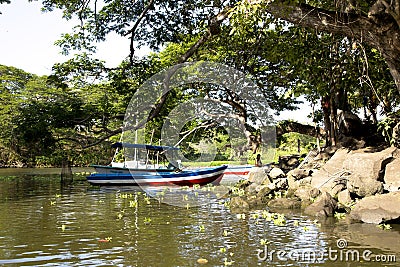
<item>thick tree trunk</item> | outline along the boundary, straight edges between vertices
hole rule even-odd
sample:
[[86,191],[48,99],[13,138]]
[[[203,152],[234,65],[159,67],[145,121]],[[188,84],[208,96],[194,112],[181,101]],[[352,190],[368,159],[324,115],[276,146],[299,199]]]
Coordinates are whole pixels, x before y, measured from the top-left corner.
[[337,142],[337,124],[336,117],[337,112],[336,105],[334,99],[334,93],[332,92],[330,96],[330,112],[329,116],[330,124],[330,134],[329,136],[330,140],[330,145],[331,145],[335,146]]
[[[374,4],[367,16],[362,14],[348,13],[342,13],[336,9],[332,11],[318,8],[305,4],[293,5],[288,5],[286,1],[273,1],[267,6],[267,11],[279,18],[289,21],[298,26],[314,28],[321,31],[344,35],[358,39],[376,48],[381,52],[387,63],[396,85],[400,93],[400,16],[395,16],[386,9],[377,9]],[[398,1],[392,1],[391,4],[398,3]],[[382,1],[378,0],[377,4]]]
[[329,97],[323,97],[321,100],[321,104],[323,112],[324,118],[324,124],[326,133],[325,138],[326,143],[328,146],[332,145],[331,142],[331,130],[330,111],[330,101]]
[[400,52],[397,56],[397,58],[395,59],[389,57],[385,57],[387,63],[391,74],[394,80],[396,85],[400,92]]

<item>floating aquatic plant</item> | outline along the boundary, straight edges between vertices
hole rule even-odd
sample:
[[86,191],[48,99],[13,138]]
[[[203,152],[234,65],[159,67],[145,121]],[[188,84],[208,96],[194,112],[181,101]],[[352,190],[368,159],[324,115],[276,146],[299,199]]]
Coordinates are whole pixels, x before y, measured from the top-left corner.
[[194,184],[192,188],[194,190],[200,189],[202,187],[198,184]]
[[346,217],[346,213],[335,212],[334,217],[340,220],[347,218]]
[[124,199],[126,199],[130,196],[126,193],[122,194],[117,194],[117,199],[118,197]]
[[263,246],[268,244],[269,242],[268,243],[267,239],[261,239],[260,242],[261,245]]
[[223,234],[225,237],[229,235],[229,232],[226,230],[224,230]]
[[267,221],[273,221],[275,225],[279,226],[283,226],[286,224],[286,220],[284,216],[284,214],[275,213],[271,213],[265,210],[264,210],[261,215]]
[[244,196],[245,194],[245,190],[241,188],[239,188],[233,187],[231,190],[232,194],[235,195],[240,196]]
[[226,266],[230,266],[236,261],[228,261],[228,259],[226,258],[224,258],[224,265]]
[[225,247],[221,247],[219,251],[222,253],[226,253],[226,248]]
[[273,221],[275,225],[279,226],[283,226],[287,223],[286,222],[285,218],[283,214],[278,214],[276,218]]
[[240,219],[245,219],[246,217],[246,215],[242,213],[241,214],[237,214],[237,218]]
[[151,204],[150,200],[150,196],[149,198],[147,194],[145,194],[144,196],[144,200],[148,206],[149,205]]
[[378,224],[377,227],[382,229],[385,230],[390,230],[392,228],[390,224]]
[[264,210],[262,213],[262,217],[267,221],[271,221],[273,218],[273,214],[268,212],[269,211]]
[[144,219],[144,223],[146,224],[150,224],[152,220],[150,219],[152,218],[146,217]]
[[51,206],[56,205],[56,201],[50,201],[50,205],[53,205]]
[[131,201],[133,200],[129,201],[129,207],[130,207],[134,208],[138,206],[138,204],[137,200]]
[[204,232],[205,230],[205,226],[203,225],[199,225],[199,230],[200,232]]
[[210,184],[205,185],[207,186],[202,187],[202,191],[214,191],[216,187],[217,186]]
[[225,201],[224,203],[224,207],[227,208],[231,207],[230,206],[230,201]]

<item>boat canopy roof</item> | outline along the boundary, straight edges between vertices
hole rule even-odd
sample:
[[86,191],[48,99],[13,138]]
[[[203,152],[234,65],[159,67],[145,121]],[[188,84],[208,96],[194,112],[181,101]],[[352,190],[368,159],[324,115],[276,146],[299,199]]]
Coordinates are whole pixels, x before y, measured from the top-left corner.
[[137,144],[127,143],[117,142],[112,145],[112,148],[134,148],[150,150],[157,151],[177,150],[179,150],[179,148],[178,147],[168,146],[160,146],[144,144]]

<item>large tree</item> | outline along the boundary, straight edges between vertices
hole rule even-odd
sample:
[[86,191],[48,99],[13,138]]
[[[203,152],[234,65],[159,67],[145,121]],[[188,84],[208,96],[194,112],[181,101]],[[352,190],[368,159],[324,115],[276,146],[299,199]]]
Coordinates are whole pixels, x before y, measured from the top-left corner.
[[321,31],[349,36],[374,47],[379,51],[385,59],[397,87],[400,91],[400,0],[391,1],[381,0],[374,1],[358,0],[314,1],[283,1],[279,0],[271,1],[256,0],[230,1],[204,1],[146,0],[134,1],[124,0],[99,2],[87,0],[66,1],[62,0],[43,0],[44,9],[51,11],[55,8],[63,9],[66,20],[76,16],[82,23],[75,28],[75,33],[65,34],[63,39],[59,43],[63,48],[65,52],[72,49],[84,49],[95,50],[94,41],[103,41],[110,32],[114,32],[129,39],[127,46],[128,53],[132,63],[137,45],[146,45],[158,49],[167,42],[181,42],[186,34],[197,35],[199,39],[180,60],[183,61],[193,54],[195,50],[213,36],[220,33],[220,25],[225,22],[234,10],[239,10],[245,18],[259,17],[259,19],[254,19],[254,23],[263,23],[267,28],[270,21],[262,21],[270,14],[275,18],[280,18],[300,26],[312,28]]
[[275,1],[265,6],[265,10],[277,17],[281,18],[301,26],[313,28],[321,31],[334,33],[348,36],[352,38],[356,38],[362,42],[374,47],[380,51],[387,63],[397,87],[400,92],[400,0],[386,1],[384,0],[372,1],[341,0],[343,1],[322,1],[317,5],[311,5],[301,1]]
[[[108,84],[79,85],[79,87],[69,87],[61,83],[54,86],[48,81],[56,79],[56,76],[49,80],[47,76],[39,76],[25,72],[17,68],[0,65],[0,129],[0,165],[25,164],[32,166],[39,165],[60,165],[63,160],[67,159],[80,164],[87,164],[99,158],[105,158],[99,146],[82,154],[84,148],[112,129],[119,127],[121,119],[116,117],[125,110],[125,106],[120,106],[118,95]],[[85,159],[86,155],[90,155],[91,159]]]
[[[348,44],[367,44],[373,47],[384,57],[397,88],[400,90],[399,11],[398,1],[331,1],[241,1],[204,1],[144,0],[134,1],[124,0],[103,2],[86,0],[67,1],[63,0],[43,0],[45,10],[51,11],[55,8],[63,9],[65,19],[77,17],[80,22],[71,33],[64,34],[62,39],[57,42],[66,54],[82,50],[86,51],[85,57],[95,52],[96,42],[105,40],[108,34],[114,32],[127,38],[127,62],[115,69],[108,69],[94,61],[78,59],[62,66],[55,66],[57,82],[70,75],[78,85],[81,77],[88,77],[87,72],[92,73],[91,77],[101,77],[105,73],[112,79],[111,83],[119,88],[121,95],[129,95],[135,87],[131,83],[139,76],[139,80],[152,74],[135,76],[131,70],[136,69],[145,62],[135,58],[135,50],[142,45],[147,45],[156,50],[164,48],[167,43],[186,43],[186,49],[175,54],[171,52],[168,64],[158,63],[157,67],[184,62],[191,59],[209,59],[224,62],[256,77],[261,88],[273,88],[273,93],[265,95],[276,109],[290,107],[293,89],[301,78],[317,89],[307,95],[327,96],[331,98],[336,94],[342,94],[344,83],[335,83],[343,80],[344,75],[340,74],[348,58],[341,55],[341,42],[346,35]],[[315,74],[313,68],[304,68],[310,73],[300,75],[289,65],[295,62],[286,58],[289,45],[282,46],[283,42],[290,42],[290,34],[283,38],[279,37],[284,30],[291,25],[286,22],[299,26],[313,29],[319,37],[316,41],[327,41],[321,32],[333,33],[339,36],[331,45],[318,47],[328,47],[328,60],[335,56],[335,64],[320,69],[321,75]],[[107,136],[120,132],[120,128],[114,131],[104,127]],[[218,56],[200,57],[207,52],[213,53],[217,49]],[[159,102],[159,107],[166,102],[166,98]],[[324,92],[317,90],[327,85]],[[278,45],[273,46],[274,40],[279,40]],[[274,90],[283,90],[276,95]],[[156,107],[155,111],[159,112],[161,108]],[[313,57],[320,57],[314,53]],[[76,73],[82,69],[83,73]]]

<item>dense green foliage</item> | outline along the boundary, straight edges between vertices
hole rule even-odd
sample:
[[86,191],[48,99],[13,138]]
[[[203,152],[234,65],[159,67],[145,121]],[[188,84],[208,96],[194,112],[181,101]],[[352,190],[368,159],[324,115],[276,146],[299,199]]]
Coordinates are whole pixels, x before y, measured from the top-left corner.
[[49,84],[47,78],[34,75],[12,67],[0,65],[0,88],[1,94],[0,103],[2,107],[0,115],[1,130],[0,135],[1,164],[11,164],[45,166],[60,166],[63,160],[69,160],[81,164],[88,164],[97,157],[100,159],[106,157],[100,147],[94,150],[82,151],[82,146],[73,141],[80,135],[86,135],[86,127],[91,124],[96,124],[96,118],[100,120],[104,107],[101,103],[102,98],[95,91],[85,92],[66,87],[56,87]]

